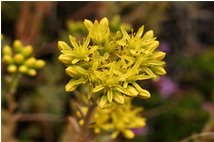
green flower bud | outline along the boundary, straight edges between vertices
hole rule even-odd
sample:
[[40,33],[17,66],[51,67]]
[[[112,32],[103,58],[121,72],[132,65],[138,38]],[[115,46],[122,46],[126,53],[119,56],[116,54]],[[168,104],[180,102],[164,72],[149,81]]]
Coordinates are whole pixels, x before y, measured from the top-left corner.
[[23,46],[21,41],[19,40],[15,40],[13,44],[14,48],[15,48],[16,52],[21,52],[22,48],[22,46]]
[[24,47],[22,52],[25,57],[28,57],[33,51],[33,47],[31,45],[27,45],[26,47],[25,45],[25,49]]
[[12,73],[16,72],[17,68],[15,65],[10,65],[7,67],[7,71],[11,73]]
[[23,73],[27,73],[28,69],[25,65],[21,65],[18,70],[19,70],[19,72]]
[[41,68],[45,65],[45,61],[40,59],[38,60],[36,60],[34,64],[34,67],[37,68]]
[[36,70],[32,69],[29,69],[27,73],[29,76],[35,76],[37,74]]
[[12,50],[10,46],[6,45],[3,47],[3,54],[6,55],[12,55]]
[[24,64],[29,67],[33,67],[35,62],[36,62],[36,59],[34,57],[30,57],[32,58],[27,59]]
[[24,56],[21,54],[19,53],[15,55],[14,58],[15,63],[20,64],[24,61]]
[[9,55],[4,55],[3,57],[3,61],[8,64],[11,64],[13,61],[12,57]]

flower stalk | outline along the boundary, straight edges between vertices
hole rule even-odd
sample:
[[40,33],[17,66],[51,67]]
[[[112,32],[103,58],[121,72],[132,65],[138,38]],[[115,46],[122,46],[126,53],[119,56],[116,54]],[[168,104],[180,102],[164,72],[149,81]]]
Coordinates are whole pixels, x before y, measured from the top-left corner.
[[88,109],[87,113],[84,119],[84,123],[81,128],[81,130],[79,134],[79,136],[77,142],[88,142],[88,134],[87,132],[89,131],[87,131],[89,127],[90,123],[91,120],[93,115],[96,108],[96,106],[94,103],[92,104],[88,107]]

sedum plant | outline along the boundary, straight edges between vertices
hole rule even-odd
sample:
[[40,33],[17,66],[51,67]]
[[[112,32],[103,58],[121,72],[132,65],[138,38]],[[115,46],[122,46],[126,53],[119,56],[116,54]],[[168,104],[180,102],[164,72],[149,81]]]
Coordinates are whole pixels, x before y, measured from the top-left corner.
[[[166,62],[162,61],[166,54],[158,50],[159,43],[154,36],[153,31],[149,31],[143,34],[144,30],[144,26],[140,27],[137,32],[127,32],[123,25],[117,32],[112,32],[109,27],[109,22],[107,18],[103,18],[99,23],[96,19],[94,23],[87,19],[84,21],[84,25],[88,32],[87,36],[81,41],[77,41],[77,39],[71,35],[69,35],[71,45],[63,41],[58,41],[58,47],[61,53],[58,59],[66,66],[65,73],[71,78],[65,87],[66,91],[71,92],[77,89],[81,85],[85,86],[88,90],[87,98],[90,105],[88,107],[85,112],[86,112],[79,124],[82,125],[82,136],[84,135],[86,126],[89,124],[89,115],[93,115],[92,110],[94,110],[94,117],[91,117],[95,124],[91,126],[94,128],[95,133],[98,133],[102,130],[108,130],[112,132],[112,138],[114,138],[121,132],[128,138],[133,138],[134,134],[130,129],[145,126],[145,119],[138,115],[140,109],[132,107],[131,103],[131,99],[137,97],[146,99],[150,97],[150,93],[139,85],[136,81],[139,81],[156,78],[167,73],[163,68]],[[99,107],[95,108],[97,104]]]
[[94,23],[85,19],[84,24],[88,31],[88,36],[84,39],[82,44],[76,41],[75,37],[70,35],[69,37],[72,47],[63,41],[59,41],[58,44],[59,49],[62,54],[59,56],[59,60],[67,66],[66,73],[72,78],[65,87],[66,91],[73,91],[80,85],[87,85],[89,88],[89,93],[88,98],[90,99],[92,95],[100,99],[98,100],[100,108],[104,108],[113,102],[124,104],[124,96],[130,97],[134,97],[138,96],[144,98],[150,98],[150,93],[146,90],[141,88],[135,81],[155,78],[159,75],[163,75],[166,73],[163,67],[165,62],[160,60],[164,59],[165,53],[157,50],[159,43],[154,36],[153,31],[148,31],[143,36],[143,26],[135,33],[128,34],[122,26],[121,30],[115,33],[111,33],[108,24],[107,18],[103,18],[100,22],[96,21]]
[[6,125],[2,128],[8,128],[3,130],[3,140],[8,142],[17,141],[13,134],[14,134],[18,119],[22,114],[21,112],[15,111],[18,107],[17,108],[18,104],[16,101],[16,91],[18,87],[21,76],[24,75],[34,76],[37,74],[37,70],[45,66],[45,61],[40,59],[36,59],[36,58],[32,56],[33,48],[31,45],[28,45],[24,46],[20,40],[15,40],[13,43],[13,47],[12,47],[8,45],[3,46],[2,51],[2,61],[4,62],[8,72],[10,73],[8,77],[7,83],[7,88],[4,96],[7,104],[7,109],[3,110],[4,118],[3,117],[4,125]]

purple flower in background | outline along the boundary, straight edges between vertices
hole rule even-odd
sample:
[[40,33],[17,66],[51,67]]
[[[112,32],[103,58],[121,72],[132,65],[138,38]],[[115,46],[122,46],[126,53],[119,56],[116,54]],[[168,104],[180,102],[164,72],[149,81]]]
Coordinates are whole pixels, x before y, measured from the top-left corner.
[[160,42],[159,50],[160,50],[164,52],[169,53],[170,51],[170,44],[168,42],[164,41]]
[[158,86],[159,92],[162,97],[163,98],[167,98],[171,96],[172,94],[176,92],[177,88],[178,88],[176,83],[175,83],[169,78],[165,76],[164,76],[160,78],[157,84],[158,84]]
[[214,107],[214,104],[210,102],[205,102],[203,105],[203,109],[208,112],[209,112],[213,111]]
[[142,135],[146,135],[147,134],[149,130],[148,127],[144,127],[142,128],[133,128],[132,130],[136,136]]

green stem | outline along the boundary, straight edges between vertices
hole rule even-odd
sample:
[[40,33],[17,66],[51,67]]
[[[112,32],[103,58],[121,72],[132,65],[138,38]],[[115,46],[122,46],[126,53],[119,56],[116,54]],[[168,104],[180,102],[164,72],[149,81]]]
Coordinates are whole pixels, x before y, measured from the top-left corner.
[[8,106],[8,110],[11,115],[14,111],[16,107],[15,96],[14,96],[16,92],[19,80],[21,76],[21,75],[20,73],[16,73],[12,75],[12,77],[11,81],[9,85],[9,89],[7,94],[6,95],[7,102]]
[[78,142],[88,142],[87,136],[88,132],[87,134],[88,127],[90,123],[91,119],[96,108],[96,106],[93,102],[93,104],[89,106],[87,113],[84,119],[84,123],[82,127],[81,126],[81,130],[78,138]]

